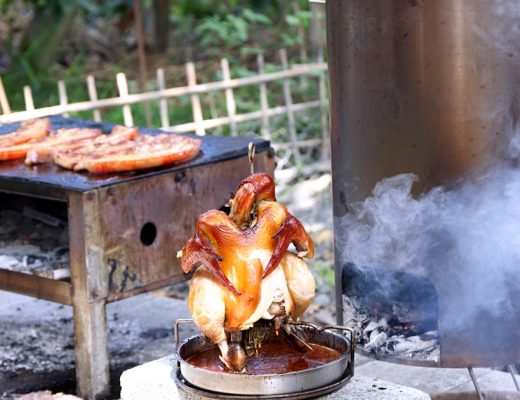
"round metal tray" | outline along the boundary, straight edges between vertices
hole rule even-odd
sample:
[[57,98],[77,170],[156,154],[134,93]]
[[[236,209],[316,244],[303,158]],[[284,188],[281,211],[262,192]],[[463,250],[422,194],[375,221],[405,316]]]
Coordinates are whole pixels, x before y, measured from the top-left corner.
[[330,384],[317,389],[308,390],[296,393],[283,394],[255,395],[234,394],[220,393],[198,388],[189,383],[182,375],[180,369],[177,369],[175,376],[177,385],[188,394],[215,399],[224,400],[230,399],[229,400],[280,399],[296,400],[309,399],[328,394],[338,390],[345,386],[352,376],[348,371],[341,377],[339,381]]
[[[210,393],[220,393],[221,398],[230,398],[229,395],[240,396],[235,398],[278,398],[272,396],[299,396],[304,395],[310,397],[339,388],[338,384],[347,380],[353,376],[354,352],[352,344],[355,340],[352,329],[339,326],[318,327],[308,323],[293,323],[300,326],[300,331],[309,343],[314,343],[328,347],[339,352],[341,357],[328,363],[316,367],[294,372],[253,375],[247,374],[234,374],[218,372],[193,366],[187,361],[194,353],[213,345],[201,334],[191,337],[180,343],[178,326],[179,322],[193,322],[189,320],[177,320],[175,327],[175,334],[177,347],[176,352],[178,363],[178,368],[185,382],[194,390]],[[351,338],[329,330],[336,329],[350,332]],[[308,398],[306,397],[289,397],[293,398]]]

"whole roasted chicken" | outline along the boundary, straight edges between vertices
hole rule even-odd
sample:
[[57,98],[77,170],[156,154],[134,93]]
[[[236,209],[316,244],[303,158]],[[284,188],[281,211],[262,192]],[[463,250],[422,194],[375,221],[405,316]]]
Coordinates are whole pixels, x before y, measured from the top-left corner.
[[[310,304],[315,294],[315,281],[302,257],[312,257],[314,253],[313,243],[303,226],[284,206],[276,201],[273,178],[266,174],[261,173],[252,175],[240,182],[237,192],[230,201],[230,214],[213,209],[198,217],[194,234],[179,253],[182,269],[186,273],[198,266],[191,281],[188,305],[195,321],[202,333],[220,348],[222,362],[230,369],[237,371],[245,371],[246,356],[240,341],[241,332],[250,328],[261,319],[273,320],[277,330],[287,318],[298,320]],[[287,250],[292,242],[297,253]]]

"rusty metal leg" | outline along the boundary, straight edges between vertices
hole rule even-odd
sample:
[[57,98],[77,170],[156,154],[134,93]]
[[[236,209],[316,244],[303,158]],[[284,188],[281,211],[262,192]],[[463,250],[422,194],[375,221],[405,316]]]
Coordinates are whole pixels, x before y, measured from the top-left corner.
[[474,373],[473,368],[469,367],[468,370],[469,373],[475,387],[476,392],[479,400],[485,400],[485,397],[478,384],[478,382]]
[[96,243],[91,239],[99,234],[99,225],[97,215],[97,195],[88,192],[84,194],[74,193],[69,195],[68,211],[69,219],[69,238],[72,292],[72,300],[74,316],[77,391],[80,397],[91,400],[107,397],[110,392],[110,381],[105,308],[107,293],[107,278],[100,251],[92,243]]
[[518,374],[518,372],[516,368],[513,364],[509,364],[511,365],[508,365],[508,371],[509,371],[511,375],[516,388],[516,390],[520,392],[520,387],[516,377]]

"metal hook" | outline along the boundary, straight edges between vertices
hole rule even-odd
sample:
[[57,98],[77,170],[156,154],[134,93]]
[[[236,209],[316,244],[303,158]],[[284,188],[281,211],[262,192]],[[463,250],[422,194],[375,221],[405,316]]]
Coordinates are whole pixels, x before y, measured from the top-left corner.
[[248,145],[248,157],[250,172],[252,176],[254,173],[254,159],[256,147],[254,143],[252,142],[251,141]]

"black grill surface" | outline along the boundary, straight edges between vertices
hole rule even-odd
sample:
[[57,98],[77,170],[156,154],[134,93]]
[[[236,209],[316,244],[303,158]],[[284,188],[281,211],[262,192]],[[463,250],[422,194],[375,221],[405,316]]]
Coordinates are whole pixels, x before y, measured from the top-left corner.
[[[10,161],[0,161],[0,191],[21,193],[39,197],[46,197],[56,199],[64,199],[67,191],[83,192],[138,179],[142,179],[157,175],[218,162],[244,156],[248,154],[248,144],[254,141],[257,152],[268,151],[270,142],[258,138],[246,137],[219,137],[207,135],[209,136],[199,137],[203,140],[201,151],[197,157],[189,161],[153,169],[115,174],[93,175],[85,172],[79,173],[63,169],[53,164],[45,164],[29,167],[24,164],[24,160]],[[105,133],[109,133],[114,125],[61,117],[50,117],[53,131],[60,128],[95,128],[100,129]],[[20,124],[0,125],[0,135],[6,134],[15,130]],[[155,135],[165,133],[159,130],[140,128],[140,132]]]

